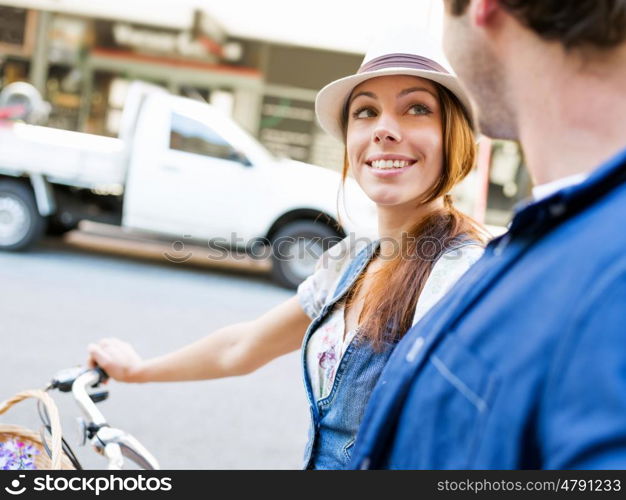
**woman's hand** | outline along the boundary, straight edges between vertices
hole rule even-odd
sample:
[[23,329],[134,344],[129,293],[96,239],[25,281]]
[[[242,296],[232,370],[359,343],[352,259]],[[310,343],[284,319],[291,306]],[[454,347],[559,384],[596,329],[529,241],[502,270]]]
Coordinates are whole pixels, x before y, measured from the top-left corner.
[[92,368],[97,365],[104,369],[110,377],[116,380],[124,382],[139,382],[138,377],[143,361],[131,345],[116,338],[106,338],[96,343],[88,344],[88,350],[89,356],[86,365]]

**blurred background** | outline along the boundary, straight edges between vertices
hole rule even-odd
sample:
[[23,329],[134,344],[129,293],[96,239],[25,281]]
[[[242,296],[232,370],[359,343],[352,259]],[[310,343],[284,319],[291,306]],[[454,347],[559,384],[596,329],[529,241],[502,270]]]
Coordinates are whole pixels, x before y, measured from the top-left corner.
[[[441,38],[441,0],[398,0],[343,2],[152,0],[0,0],[0,249],[0,287],[2,352],[0,400],[22,389],[42,386],[55,371],[84,361],[86,343],[105,336],[118,336],[133,343],[142,355],[157,355],[231,323],[252,319],[291,296],[293,288],[307,276],[326,243],[314,245],[313,257],[294,247],[286,250],[294,259],[278,262],[261,249],[272,246],[279,237],[340,238],[349,233],[371,236],[373,210],[352,186],[347,213],[357,220],[339,220],[335,195],[343,162],[343,147],[318,128],[313,111],[316,92],[329,82],[356,71],[372,38],[400,17]],[[242,379],[183,384],[128,386],[112,383],[112,398],[102,408],[112,422],[135,433],[167,468],[298,468],[306,437],[307,413],[298,355],[293,353]],[[479,165],[454,194],[460,207],[497,233],[509,222],[514,205],[530,194],[531,184],[517,144],[481,138]],[[28,406],[0,418],[0,422],[29,423],[34,413]],[[71,429],[76,412],[71,401],[59,400],[66,428]],[[81,458],[96,468],[104,463],[81,448]],[[210,243],[220,238],[230,243],[217,253]]]

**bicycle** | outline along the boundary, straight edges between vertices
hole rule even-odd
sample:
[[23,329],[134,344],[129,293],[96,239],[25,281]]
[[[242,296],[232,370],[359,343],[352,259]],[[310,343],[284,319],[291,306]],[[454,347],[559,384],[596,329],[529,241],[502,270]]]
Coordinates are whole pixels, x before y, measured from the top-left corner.
[[110,392],[101,385],[108,379],[108,375],[100,368],[75,367],[57,372],[43,391],[26,391],[5,402],[0,409],[0,413],[3,413],[14,404],[28,398],[36,398],[38,402],[38,410],[43,426],[38,440],[34,433],[14,426],[5,426],[5,434],[14,431],[32,442],[36,441],[45,451],[55,466],[61,468],[62,462],[70,461],[72,467],[78,470],[84,469],[69,445],[61,435],[58,413],[54,404],[48,393],[53,390],[66,393],[71,392],[83,416],[79,417],[80,431],[79,446],[90,442],[95,452],[108,458],[108,470],[122,470],[126,457],[144,470],[154,470],[159,469],[158,461],[138,440],[126,431],[110,426],[96,404],[107,399]]

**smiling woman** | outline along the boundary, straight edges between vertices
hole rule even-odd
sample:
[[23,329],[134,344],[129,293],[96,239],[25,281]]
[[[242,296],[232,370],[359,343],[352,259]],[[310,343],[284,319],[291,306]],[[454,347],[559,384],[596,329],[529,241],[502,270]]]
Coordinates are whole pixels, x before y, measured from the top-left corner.
[[325,265],[335,252],[327,251],[329,259],[320,259],[315,273],[298,288],[298,297],[304,309],[314,321],[303,341],[305,377],[313,419],[305,463],[308,468],[342,468],[348,463],[354,441],[367,400],[392,350],[405,333],[431,308],[482,253],[483,231],[474,221],[454,208],[449,191],[470,172],[476,157],[471,104],[456,79],[444,66],[438,48],[414,30],[396,30],[382,39],[369,51],[358,73],[333,82],[319,92],[316,103],[316,111],[321,125],[330,134],[345,144],[344,181],[350,169],[359,186],[377,206],[379,240],[337,265]]
[[319,121],[327,131],[345,144],[344,180],[350,170],[362,189],[377,205],[380,240],[377,259],[373,259],[369,272],[360,274],[348,296],[346,307],[348,314],[378,350],[384,350],[385,342],[396,342],[411,326],[430,293],[429,277],[449,273],[454,275],[456,265],[449,263],[446,255],[451,247],[465,246],[463,252],[472,253],[484,240],[484,233],[472,219],[454,208],[449,191],[468,174],[474,165],[476,156],[472,105],[455,77],[444,67],[439,48],[427,39],[404,32],[387,36],[366,56],[366,60],[357,74],[333,82],[320,92],[317,102]]
[[287,352],[301,348],[305,384],[312,420],[304,461],[305,468],[338,469],[347,466],[368,398],[397,342],[446,292],[482,253],[480,229],[470,219],[456,210],[447,192],[473,167],[475,154],[471,107],[456,78],[443,67],[429,42],[411,29],[400,39],[394,34],[370,52],[358,73],[329,84],[317,96],[316,111],[322,127],[346,145],[346,160],[343,171],[344,182],[350,168],[364,192],[377,206],[379,240],[364,242],[350,235],[323,253],[313,272],[299,287],[296,295],[257,318],[225,327],[173,353],[143,361],[130,345],[115,339],[106,339],[90,346],[89,364],[99,363],[115,379],[132,382],[195,380],[246,374]]
[[[377,204],[379,217],[379,232],[387,238],[387,245],[380,244],[384,264],[380,264],[376,276],[360,275],[352,297],[356,297],[369,280],[369,292],[360,311],[358,323],[363,323],[366,334],[380,349],[387,333],[384,325],[393,324],[391,340],[395,340],[411,326],[416,303],[435,262],[447,249],[463,240],[481,242],[482,238],[475,223],[454,208],[448,192],[470,172],[475,160],[474,139],[468,114],[455,96],[440,84],[417,76],[397,74],[376,77],[358,84],[348,97],[341,120],[345,129],[346,152],[343,173],[344,180],[350,167],[356,180],[370,198]],[[402,255],[397,255],[397,248],[402,249]]]

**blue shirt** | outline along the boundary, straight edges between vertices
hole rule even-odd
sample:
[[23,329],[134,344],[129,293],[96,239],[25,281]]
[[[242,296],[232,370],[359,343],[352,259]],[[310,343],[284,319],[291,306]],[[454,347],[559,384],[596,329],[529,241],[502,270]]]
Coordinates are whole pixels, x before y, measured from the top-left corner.
[[596,170],[583,182],[518,209],[508,233],[490,243],[483,257],[463,276],[450,293],[404,336],[389,359],[368,403],[352,456],[351,468],[453,469],[597,469],[626,468],[626,149]]

